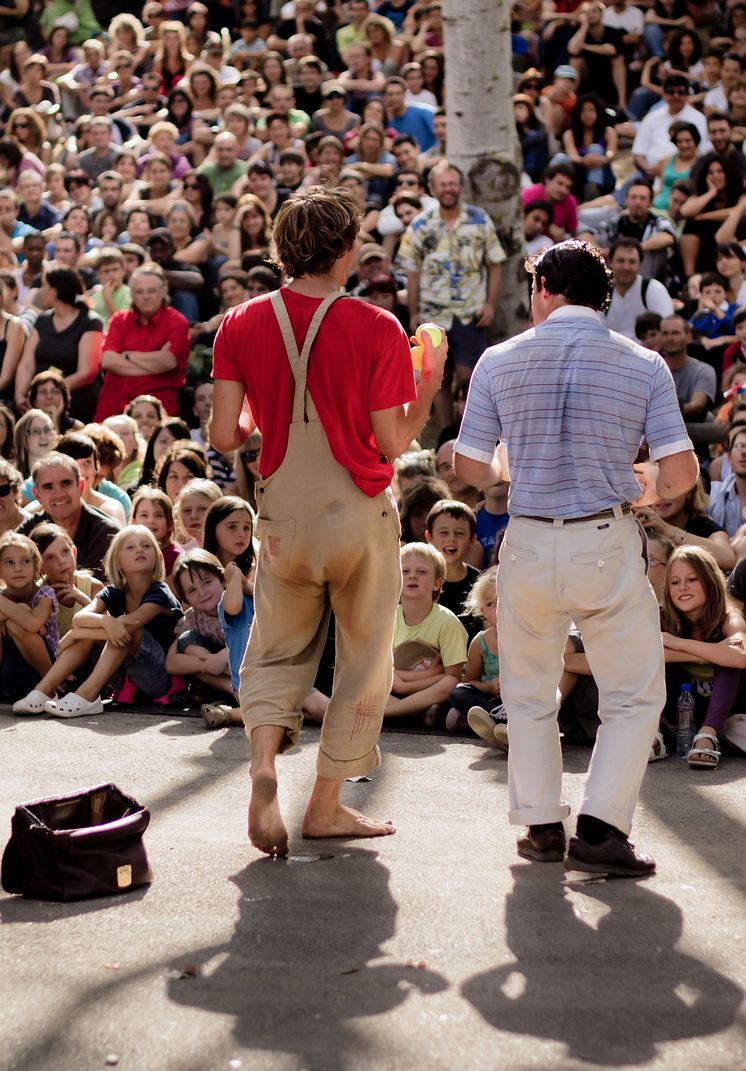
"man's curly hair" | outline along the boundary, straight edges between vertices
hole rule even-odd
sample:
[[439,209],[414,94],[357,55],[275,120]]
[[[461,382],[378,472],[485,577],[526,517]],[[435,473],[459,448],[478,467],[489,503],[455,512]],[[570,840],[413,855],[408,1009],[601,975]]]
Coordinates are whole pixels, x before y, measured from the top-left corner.
[[526,270],[536,279],[543,279],[544,288],[551,294],[564,296],[570,304],[590,307],[598,311],[606,311],[611,298],[611,287],[613,276],[599,250],[587,241],[571,239],[552,246],[526,261]]
[[295,278],[328,273],[339,259],[354,246],[360,227],[360,210],[357,202],[347,189],[313,186],[295,193],[283,204],[274,223],[273,234],[276,251],[274,261],[288,277]]

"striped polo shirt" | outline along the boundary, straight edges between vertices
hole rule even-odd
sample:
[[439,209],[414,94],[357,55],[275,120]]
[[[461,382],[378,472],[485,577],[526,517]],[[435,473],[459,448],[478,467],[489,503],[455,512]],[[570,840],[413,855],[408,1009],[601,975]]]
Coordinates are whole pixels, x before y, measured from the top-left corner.
[[463,455],[487,463],[492,461],[497,441],[502,440],[508,449],[511,483],[508,512],[513,516],[568,517],[586,516],[638,498],[641,491],[631,468],[644,435],[653,460],[691,449],[670,372],[661,356],[606,328],[595,310],[580,306],[564,306],[554,311],[542,324],[485,351],[475,369],[455,450]]

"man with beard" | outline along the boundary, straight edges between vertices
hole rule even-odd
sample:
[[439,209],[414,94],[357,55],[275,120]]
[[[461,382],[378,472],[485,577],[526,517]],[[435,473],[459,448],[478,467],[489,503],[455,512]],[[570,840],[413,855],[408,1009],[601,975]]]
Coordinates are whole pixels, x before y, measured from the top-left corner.
[[[439,204],[417,216],[403,236],[399,253],[400,264],[407,272],[407,285],[411,331],[424,321],[433,321],[447,329],[449,353],[446,375],[455,373],[456,381],[468,380],[486,344],[486,329],[492,322],[500,290],[502,262],[505,255],[490,218],[483,209],[462,202],[463,175],[457,167],[443,159],[430,172],[430,189]],[[451,398],[447,382],[437,397],[436,408],[440,427],[450,423]]]

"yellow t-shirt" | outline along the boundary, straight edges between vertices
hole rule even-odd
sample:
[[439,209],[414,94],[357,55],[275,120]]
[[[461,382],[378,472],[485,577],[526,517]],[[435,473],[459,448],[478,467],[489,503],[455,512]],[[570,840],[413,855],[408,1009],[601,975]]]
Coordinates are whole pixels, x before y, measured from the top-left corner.
[[467,633],[464,627],[453,612],[435,602],[431,611],[423,621],[416,625],[407,625],[404,619],[401,604],[397,608],[394,636],[394,647],[415,639],[428,644],[439,651],[443,665],[448,666],[466,662],[467,656]]
[[[59,603],[58,606],[57,621],[60,639],[70,630],[74,616],[84,607],[78,602],[69,607]],[[93,576],[87,573],[75,571],[74,576],[74,584],[77,588],[91,599],[93,598],[92,591],[92,586]]]

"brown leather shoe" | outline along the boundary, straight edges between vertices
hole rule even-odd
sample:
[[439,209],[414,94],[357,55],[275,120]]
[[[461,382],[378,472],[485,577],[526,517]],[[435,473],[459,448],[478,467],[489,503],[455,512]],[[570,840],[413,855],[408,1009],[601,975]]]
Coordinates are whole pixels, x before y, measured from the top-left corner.
[[591,873],[601,873],[624,877],[643,877],[654,873],[656,868],[655,860],[651,857],[635,851],[634,846],[622,833],[612,831],[600,844],[591,844],[577,836],[571,837],[566,863],[566,870],[576,870]]
[[539,862],[560,862],[564,860],[566,847],[566,835],[563,827],[559,824],[557,827],[545,828],[529,826],[525,835],[517,840],[517,851],[519,856]]

